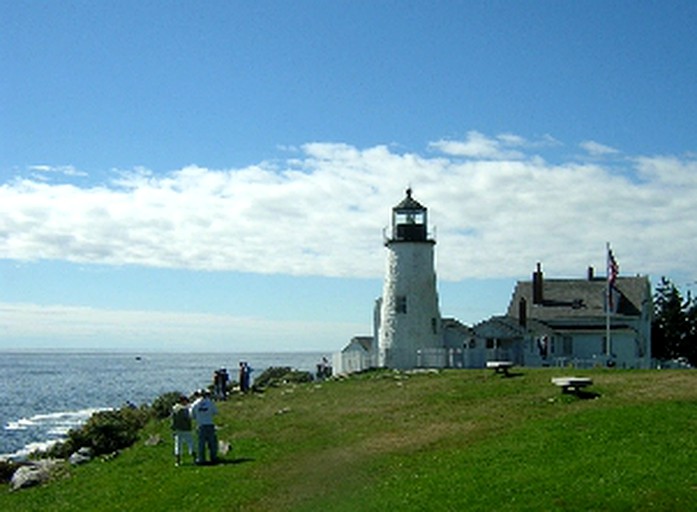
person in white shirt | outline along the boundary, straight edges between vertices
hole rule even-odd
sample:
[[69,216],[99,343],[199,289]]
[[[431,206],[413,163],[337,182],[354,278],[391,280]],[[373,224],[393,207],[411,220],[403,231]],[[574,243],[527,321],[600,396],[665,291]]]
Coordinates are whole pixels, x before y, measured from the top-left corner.
[[191,412],[192,418],[196,421],[198,433],[198,441],[197,464],[204,464],[206,459],[205,454],[205,448],[208,447],[211,463],[217,462],[217,438],[215,429],[214,418],[218,411],[215,403],[211,400],[209,391],[203,390],[198,398],[191,407]]

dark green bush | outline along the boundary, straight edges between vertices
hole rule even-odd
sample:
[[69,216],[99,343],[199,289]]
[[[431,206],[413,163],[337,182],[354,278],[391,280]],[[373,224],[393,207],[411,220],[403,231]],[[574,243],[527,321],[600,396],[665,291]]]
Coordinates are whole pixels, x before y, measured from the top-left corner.
[[9,460],[0,460],[0,483],[6,483],[10,481],[15,471],[19,466],[15,463]]
[[151,418],[163,419],[169,416],[173,405],[178,402],[181,392],[172,391],[164,394],[155,399],[151,406],[144,405],[139,408],[132,405],[127,405],[119,409],[101,411],[94,414],[80,427],[69,431],[67,439],[53,446],[46,455],[52,457],[66,458],[83,447],[89,447],[93,449],[95,455],[109,454],[132,445],[138,438],[138,433]]
[[269,367],[256,378],[253,386],[258,389],[263,389],[269,387],[276,387],[284,384],[310,382],[314,379],[311,372],[294,370],[289,367]]
[[70,430],[67,439],[62,443],[57,444],[50,452],[49,456],[62,457],[67,457],[72,453],[83,447],[89,447],[93,449],[95,455],[109,454],[132,445],[137,440],[139,432],[151,417],[151,411],[148,407],[138,408],[128,406],[117,409],[97,412],[90,417],[85,424],[79,428]]
[[162,419],[167,418],[171,414],[172,408],[179,400],[182,393],[175,391],[163,394],[153,401],[151,408],[154,416],[158,419]]
[[94,450],[95,455],[110,453],[132,445],[137,439],[139,430],[147,423],[147,411],[127,407],[117,410],[100,412],[92,416],[86,423],[83,429],[85,435],[90,441],[91,446]]

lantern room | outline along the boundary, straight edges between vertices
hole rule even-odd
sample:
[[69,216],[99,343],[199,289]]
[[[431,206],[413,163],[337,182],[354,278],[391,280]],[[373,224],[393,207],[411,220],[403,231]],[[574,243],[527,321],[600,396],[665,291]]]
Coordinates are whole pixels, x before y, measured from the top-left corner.
[[427,208],[421,205],[419,202],[412,198],[412,191],[410,187],[406,192],[406,198],[393,208],[392,221],[392,238],[387,242],[432,242],[432,240],[428,240],[427,227]]

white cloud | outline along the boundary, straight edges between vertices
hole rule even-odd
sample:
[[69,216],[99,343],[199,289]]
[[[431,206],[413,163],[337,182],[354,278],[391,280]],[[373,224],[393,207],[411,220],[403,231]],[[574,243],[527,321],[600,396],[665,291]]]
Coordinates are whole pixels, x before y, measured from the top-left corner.
[[525,145],[525,139],[519,136],[511,134],[503,134],[494,139],[476,131],[469,131],[465,141],[449,140],[441,140],[430,144],[431,148],[450,156],[456,156],[475,159],[490,159],[494,160],[507,159],[518,159],[523,158],[523,154],[509,148]]
[[[429,145],[441,154],[399,153],[388,145],[362,149],[346,144],[310,143],[300,147],[287,162],[221,170],[190,166],[164,175],[141,169],[118,175],[110,185],[83,186],[14,179],[0,186],[0,257],[21,260],[54,259],[74,262],[303,275],[379,277],[383,271],[382,229],[389,224],[390,209],[402,199],[406,187],[411,184],[416,198],[430,208],[430,221],[437,226],[437,259],[440,278],[454,280],[471,277],[507,277],[527,275],[539,259],[552,274],[581,275],[589,264],[603,269],[605,241],[612,241],[624,272],[670,274],[677,271],[694,276],[697,262],[693,247],[697,232],[697,162],[688,156],[629,157],[609,168],[600,163],[552,165],[528,151],[538,151],[545,145],[511,134],[489,137],[472,131],[464,142],[438,141]],[[599,153],[618,150],[587,141],[586,149]]]
[[31,171],[39,173],[52,173],[61,174],[67,176],[77,176],[82,177],[87,176],[87,173],[80,171],[71,165],[54,166],[46,165],[34,165],[27,168]]
[[620,153],[617,149],[611,147],[591,140],[582,142],[578,145],[591,156],[596,157],[601,157],[605,156],[614,155]]

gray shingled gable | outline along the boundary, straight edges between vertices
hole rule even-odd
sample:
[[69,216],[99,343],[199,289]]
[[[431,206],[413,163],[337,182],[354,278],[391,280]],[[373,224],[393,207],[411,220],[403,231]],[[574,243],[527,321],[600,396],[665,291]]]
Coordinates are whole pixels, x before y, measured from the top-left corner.
[[494,316],[473,326],[472,329],[477,336],[484,337],[507,337],[511,338],[522,337],[530,330],[539,333],[543,333],[547,332],[551,334],[552,330],[544,324],[529,318],[525,326],[521,326],[517,318],[507,315],[505,316]]
[[[508,310],[507,315],[518,319],[519,309],[519,303],[522,297],[526,300],[528,318],[543,321],[567,318],[605,318],[605,297],[607,284],[605,279],[545,279],[543,281],[543,303],[533,305],[531,281],[519,281],[516,285]],[[632,316],[641,316],[642,304],[647,299],[650,292],[648,278],[644,276],[637,277],[618,277],[615,287],[619,293],[619,300],[616,314]]]
[[345,352],[352,351],[358,349],[362,350],[366,352],[370,352],[374,338],[370,336],[356,336],[351,339],[349,343],[341,352]]

